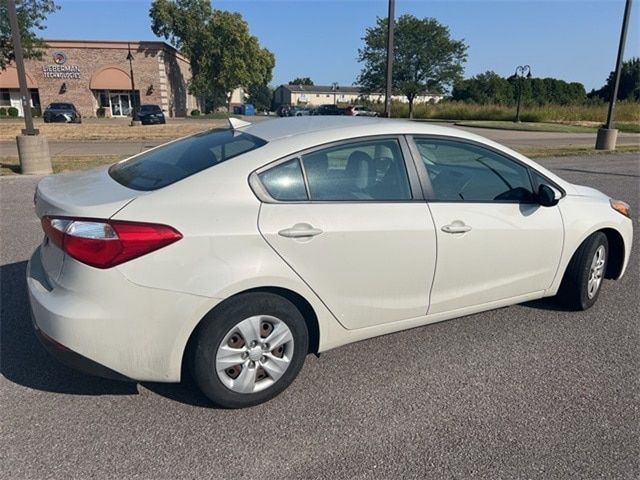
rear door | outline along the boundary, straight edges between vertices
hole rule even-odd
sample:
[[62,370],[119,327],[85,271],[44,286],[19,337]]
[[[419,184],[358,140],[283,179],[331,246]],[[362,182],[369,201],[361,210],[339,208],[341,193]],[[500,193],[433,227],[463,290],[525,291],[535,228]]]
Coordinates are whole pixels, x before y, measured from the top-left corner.
[[356,329],[423,316],[427,312],[436,256],[434,224],[421,195],[414,164],[409,171],[405,160],[408,151],[405,139],[387,137],[363,139],[320,148],[282,161],[255,174],[252,183],[262,190],[263,204],[260,211],[259,228],[266,241],[316,293],[346,328]]
[[536,201],[529,168],[514,159],[481,145],[456,139],[417,137],[413,145],[427,193],[429,206],[436,228],[438,248],[438,264],[432,292],[430,313],[445,312],[543,291],[551,285],[559,264],[564,238],[564,227],[558,206],[544,208]]

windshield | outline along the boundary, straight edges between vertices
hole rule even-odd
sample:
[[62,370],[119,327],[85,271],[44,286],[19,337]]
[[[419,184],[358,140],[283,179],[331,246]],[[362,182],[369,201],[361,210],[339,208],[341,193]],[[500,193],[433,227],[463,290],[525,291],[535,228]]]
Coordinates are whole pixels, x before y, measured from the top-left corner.
[[140,107],[140,111],[143,112],[160,112],[160,107],[155,105],[144,105]]
[[158,148],[133,158],[113,165],[109,170],[111,177],[119,183],[131,189],[146,191],[155,190],[176,182],[212,166],[265,145],[266,141],[248,134],[232,130],[211,130],[182,139]]

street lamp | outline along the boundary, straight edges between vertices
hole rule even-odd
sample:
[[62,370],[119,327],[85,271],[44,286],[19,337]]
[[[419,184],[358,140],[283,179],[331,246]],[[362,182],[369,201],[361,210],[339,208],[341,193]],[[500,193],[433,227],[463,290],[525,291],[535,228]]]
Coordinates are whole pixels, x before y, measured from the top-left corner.
[[333,82],[332,85],[332,89],[334,96],[334,105],[337,105],[336,98],[337,91],[339,87],[337,82]]
[[392,79],[394,48],[395,0],[389,0],[388,7],[388,14],[387,41],[386,64],[385,100],[385,104],[384,117],[391,118]]
[[[128,43],[128,54],[126,58],[129,62],[130,68],[131,90],[131,101],[132,111],[136,110],[135,109],[135,87],[133,69],[132,63],[134,59],[134,57],[131,52],[130,43]],[[133,116],[132,118],[132,126],[133,124]]]
[[515,71],[515,76],[518,83],[518,92],[517,109],[515,122],[520,124],[520,116],[522,95],[525,77],[527,79],[529,79],[532,77],[530,65],[525,65],[523,66],[518,66]]
[[632,4],[632,0],[626,0],[617,58],[613,91],[610,95],[609,105],[607,119],[607,123],[598,129],[595,148],[598,150],[615,150],[617,139],[618,130],[614,128],[614,116],[619,86],[627,32]]

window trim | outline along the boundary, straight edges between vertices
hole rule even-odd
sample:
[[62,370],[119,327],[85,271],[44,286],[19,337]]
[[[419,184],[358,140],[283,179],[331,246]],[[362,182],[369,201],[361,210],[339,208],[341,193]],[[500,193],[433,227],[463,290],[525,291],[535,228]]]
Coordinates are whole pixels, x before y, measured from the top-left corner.
[[[363,204],[409,203],[425,201],[415,163],[405,136],[400,134],[391,134],[387,135],[376,135],[357,137],[330,142],[314,146],[272,161],[256,169],[249,175],[248,182],[256,197],[263,203],[276,204]],[[319,151],[344,145],[365,142],[369,140],[373,141],[384,140],[394,140],[398,142],[408,181],[411,198],[399,200],[311,200],[306,171],[302,157]],[[268,192],[260,180],[259,175],[270,169],[294,159],[298,159],[303,174],[308,200],[302,200],[282,201],[274,199]]]
[[419,134],[406,135],[406,137],[411,149],[412,157],[419,174],[426,202],[431,203],[441,203],[508,204],[539,205],[535,200],[527,202],[516,200],[448,200],[436,199],[428,172],[428,167],[424,162],[417,146],[416,140],[439,140],[450,141],[469,145],[487,150],[497,155],[515,163],[526,169],[533,194],[537,195],[534,185],[533,172],[546,180],[548,184],[561,192],[561,196],[560,200],[566,196],[566,191],[555,182],[550,179],[541,172],[530,165],[490,145],[477,141],[449,135]]

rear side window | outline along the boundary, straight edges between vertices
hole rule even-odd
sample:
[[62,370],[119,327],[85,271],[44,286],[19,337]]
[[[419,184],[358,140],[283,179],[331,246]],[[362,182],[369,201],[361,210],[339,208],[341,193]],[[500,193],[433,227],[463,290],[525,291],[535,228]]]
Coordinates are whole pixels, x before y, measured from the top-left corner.
[[398,141],[394,139],[388,140],[370,140],[342,145],[314,152],[303,156],[303,163],[308,182],[311,200],[322,201],[399,201],[412,199],[403,156]]
[[229,130],[211,130],[172,143],[141,155],[135,158],[121,162],[112,166],[109,171],[112,178],[126,187],[137,190],[148,191],[154,190],[167,186],[212,166],[258,148],[266,144],[266,141],[245,133]]

